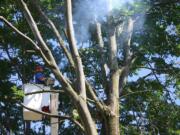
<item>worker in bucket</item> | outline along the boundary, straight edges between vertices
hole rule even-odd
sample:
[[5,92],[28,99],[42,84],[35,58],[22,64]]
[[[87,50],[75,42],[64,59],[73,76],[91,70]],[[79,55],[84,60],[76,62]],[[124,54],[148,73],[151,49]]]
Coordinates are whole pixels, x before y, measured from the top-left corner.
[[35,75],[35,83],[38,84],[51,85],[55,84],[54,83],[54,80],[51,78],[49,78],[45,77],[44,72],[43,74],[44,70],[43,67],[39,65],[37,67],[36,65],[35,72],[36,72]]
[[47,79],[43,73],[44,70],[42,66],[36,66],[35,69],[35,73],[36,71],[35,76],[35,83],[38,84],[45,84],[46,80]]
[[[53,85],[54,84],[54,80],[51,78],[49,78],[45,77],[45,76],[43,72],[44,72],[44,70],[42,66],[39,65],[35,67],[35,73],[36,71],[35,76],[35,83],[38,84],[42,84],[48,86]],[[42,106],[41,109],[43,112],[50,113],[50,109],[49,106]]]

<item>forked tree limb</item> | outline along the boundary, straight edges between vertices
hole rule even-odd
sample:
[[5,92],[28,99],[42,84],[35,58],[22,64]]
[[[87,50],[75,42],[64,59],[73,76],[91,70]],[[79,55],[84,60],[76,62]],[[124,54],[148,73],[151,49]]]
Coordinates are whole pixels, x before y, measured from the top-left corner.
[[[32,2],[34,3],[34,4],[37,8],[39,12],[43,18],[51,27],[51,28],[56,36],[59,42],[59,43],[63,50],[71,65],[75,70],[75,65],[71,54],[65,46],[64,42],[60,34],[52,20],[49,18],[48,17],[42,10],[37,0]],[[91,95],[91,96],[100,110],[102,110],[103,107],[101,106],[103,106],[99,100],[98,99],[96,94],[95,93],[95,89],[94,91],[90,83],[86,80],[85,82],[87,87],[86,87],[88,91]]]
[[59,44],[63,51],[70,63],[73,68],[75,68],[74,62],[71,54],[68,49],[67,49],[63,40],[60,34],[52,20],[43,12],[41,8],[38,0],[35,0],[31,1],[36,8],[37,10],[40,14],[43,20],[45,20],[47,24],[49,24],[50,27],[58,40]]
[[72,96],[75,102],[79,102],[79,97],[68,81],[63,75],[58,66],[50,50],[45,42],[42,37],[36,23],[33,18],[26,4],[23,0],[20,0],[20,5],[26,19],[32,31],[34,36],[38,42],[40,46],[40,47],[46,55],[46,56],[49,61],[49,63],[47,63],[49,67],[51,67],[52,70],[58,80],[62,83],[63,87],[65,87],[67,92]]
[[[36,50],[36,51],[40,52],[41,55],[46,62],[47,63],[49,63],[49,59],[48,61],[45,55],[36,43],[29,37],[23,33],[14,26],[6,19],[2,16],[0,16],[0,20],[2,21],[14,31],[18,34],[23,38],[33,45]],[[101,103],[98,99],[96,94],[95,93],[95,89],[94,91],[91,85],[87,80],[86,82],[87,90],[88,90],[91,95],[91,96],[100,110],[104,110],[102,109],[104,108]]]

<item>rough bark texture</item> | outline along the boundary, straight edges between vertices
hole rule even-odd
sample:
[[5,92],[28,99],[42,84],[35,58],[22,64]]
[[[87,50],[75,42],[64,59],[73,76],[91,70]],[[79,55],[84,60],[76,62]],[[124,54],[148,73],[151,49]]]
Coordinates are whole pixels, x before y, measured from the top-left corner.
[[117,71],[113,73],[111,77],[111,81],[110,96],[110,104],[109,106],[111,110],[114,114],[115,115],[110,115],[108,119],[108,123],[109,129],[108,128],[109,134],[107,135],[118,135],[120,134],[119,127],[119,72]]

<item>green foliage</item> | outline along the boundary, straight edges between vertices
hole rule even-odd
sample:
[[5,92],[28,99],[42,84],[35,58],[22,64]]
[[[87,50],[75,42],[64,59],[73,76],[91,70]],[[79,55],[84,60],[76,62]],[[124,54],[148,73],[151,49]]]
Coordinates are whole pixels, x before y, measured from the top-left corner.
[[78,120],[80,119],[80,117],[77,110],[75,109],[73,109],[72,113],[73,119]]
[[14,86],[12,87],[11,88],[12,92],[15,97],[15,98],[22,99],[24,96],[24,94],[22,90],[17,88],[18,87]]

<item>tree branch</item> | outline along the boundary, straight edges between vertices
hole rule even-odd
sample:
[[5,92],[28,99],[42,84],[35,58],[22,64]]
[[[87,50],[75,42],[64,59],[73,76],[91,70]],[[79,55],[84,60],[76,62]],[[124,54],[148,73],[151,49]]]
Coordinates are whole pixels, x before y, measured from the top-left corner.
[[128,23],[126,28],[125,26],[125,31],[124,35],[125,37],[125,41],[123,42],[124,48],[124,59],[125,65],[124,63],[123,69],[121,73],[119,81],[120,85],[118,86],[120,86],[119,91],[120,91],[120,95],[121,95],[123,90],[123,86],[126,82],[126,78],[129,72],[130,66],[135,60],[137,58],[132,58],[132,54],[130,50],[131,40],[133,32],[134,24],[134,20],[131,18],[129,18]]
[[94,101],[98,109],[99,109],[104,112],[105,110],[106,112],[106,109],[104,109],[108,107],[104,104],[103,103],[103,102],[99,100],[93,89],[87,80],[86,81],[86,85],[87,89]]
[[66,91],[58,90],[42,90],[33,92],[25,93],[25,96],[36,94],[43,93],[64,93]]
[[51,68],[57,78],[61,83],[62,81],[62,84],[71,95],[72,96],[73,96],[77,103],[78,101],[78,96],[67,80],[63,75],[59,69],[59,68],[50,50],[47,45],[43,39],[37,26],[28,8],[26,4],[23,0],[20,0],[22,10],[29,25],[36,39],[41,46],[41,47],[43,50],[44,53],[45,51],[47,58],[48,56],[49,63],[47,63]]
[[31,1],[36,8],[39,13],[40,13],[40,17],[41,17],[45,20],[47,24],[49,24],[56,37],[58,40],[59,44],[61,47],[66,56],[69,61],[71,65],[71,66],[75,68],[74,62],[71,54],[65,46],[65,44],[60,34],[52,20],[48,18],[48,17],[42,10],[39,4],[39,1],[38,0],[34,0],[32,1]]
[[20,106],[21,106],[26,109],[36,113],[51,117],[58,118],[61,120],[63,120],[67,119],[71,121],[76,125],[80,127],[80,128],[84,133],[84,128],[78,121],[74,119],[70,116],[65,115],[63,116],[56,115],[48,113],[41,111],[36,110],[28,107],[21,103],[20,102]]
[[128,63],[129,59],[131,59],[132,54],[130,50],[131,42],[132,35],[134,26],[134,20],[131,18],[129,18],[127,26],[127,28],[125,28],[126,30],[125,34],[126,38],[125,36],[124,49],[124,55],[125,65],[130,64]]
[[153,69],[152,65],[148,62],[148,64],[152,70],[152,72],[155,77],[155,78],[157,81],[163,88],[168,94],[169,97],[172,104],[176,104],[175,103],[172,99],[170,94],[171,92],[166,88],[167,87],[162,84],[161,83],[161,82],[157,76],[154,69]]
[[129,93],[125,95],[120,96],[120,100],[121,99],[128,96],[140,93],[151,92],[153,92],[153,90],[147,90],[143,91],[138,91]]
[[33,44],[36,49],[39,50],[39,48],[35,42],[30,38],[24,34],[15,27],[6,19],[2,16],[0,16],[0,20],[1,20],[11,28],[17,33],[28,41],[32,44]]
[[[25,17],[31,29],[36,40],[37,40],[43,51],[46,55],[47,59],[52,62],[53,62],[53,58],[51,57],[53,57],[48,47],[43,39],[37,26],[36,23],[33,18],[26,4],[23,0],[20,0],[20,4]],[[52,63],[48,63],[46,64],[50,64]]]
[[67,0],[66,3],[67,20],[67,29],[70,42],[70,46],[71,46],[74,59],[76,68],[76,72],[78,84],[79,89],[80,93],[80,94],[84,99],[85,101],[86,99],[86,92],[85,81],[85,77],[83,68],[82,61],[77,48],[76,41],[75,37],[73,24],[72,11],[72,4],[71,0]]
[[101,59],[100,63],[102,71],[103,84],[107,95],[107,90],[106,90],[108,86],[107,78],[106,75],[108,71],[108,67],[106,61],[105,63],[106,59],[105,61],[104,48],[104,44],[102,36],[101,24],[98,22],[96,22],[96,29],[97,33],[98,45],[98,49],[100,53]]
[[0,16],[0,20],[1,20],[12,29],[18,34],[22,37],[28,41],[34,46],[37,51],[39,51],[43,58],[48,64],[49,62],[49,61],[46,57],[44,53],[42,51],[33,40],[24,34],[10,23],[9,21],[2,16]]

